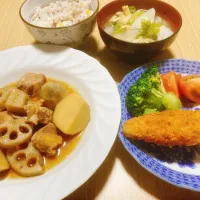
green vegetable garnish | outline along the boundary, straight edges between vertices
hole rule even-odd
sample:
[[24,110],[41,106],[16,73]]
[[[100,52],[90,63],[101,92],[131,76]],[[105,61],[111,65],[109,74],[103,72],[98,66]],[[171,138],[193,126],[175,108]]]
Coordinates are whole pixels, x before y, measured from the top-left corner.
[[127,24],[130,25],[132,25],[134,21],[135,21],[137,17],[141,16],[144,12],[145,11],[139,10],[135,12],[134,12],[129,20]]
[[145,38],[154,39],[152,40],[157,40],[158,35],[160,31],[160,28],[162,24],[160,23],[153,23],[149,20],[143,20],[141,23],[141,29],[139,33],[136,37],[137,38],[141,37]]
[[114,28],[113,34],[116,34],[121,33],[126,31],[126,29],[127,28],[123,27],[123,23],[120,21],[118,21],[114,23],[113,22]]
[[168,109],[180,109],[181,107],[181,103],[179,99],[174,95],[170,93],[166,93],[165,89],[162,83],[159,72],[158,71],[158,67],[154,66],[152,67],[147,69],[141,76],[130,88],[127,94],[126,99],[126,105],[129,112],[132,116],[138,116],[154,112],[161,111]]
[[162,103],[162,98],[164,93],[166,93],[161,81],[157,66],[153,66],[153,67],[147,69],[135,83],[130,88],[127,94],[126,99],[126,105],[128,110],[130,114],[134,116],[138,116],[143,115],[144,111],[147,109],[156,109],[157,111],[161,111],[165,109],[165,108]]
[[134,13],[136,10],[135,6],[129,6],[129,9],[131,13]]
[[144,113],[142,114],[144,115],[152,113],[157,112],[157,109],[147,109],[149,108],[145,109]]
[[129,6],[128,5],[124,5],[122,8],[122,9],[124,13],[124,15],[128,16],[130,13]]
[[112,17],[110,20],[113,26],[113,33],[114,35],[125,32],[127,29],[127,27],[130,27],[131,29],[131,26],[136,19],[138,17],[144,13],[144,11],[142,10],[138,10],[138,12],[134,6],[128,6],[126,5],[122,7],[123,12],[119,12],[118,15],[116,14],[118,19],[115,21],[114,19],[116,16]]
[[180,99],[177,98],[176,95],[175,95],[172,93],[168,93],[166,94],[165,94],[162,100],[163,105],[164,105],[167,110],[180,110],[182,106]]

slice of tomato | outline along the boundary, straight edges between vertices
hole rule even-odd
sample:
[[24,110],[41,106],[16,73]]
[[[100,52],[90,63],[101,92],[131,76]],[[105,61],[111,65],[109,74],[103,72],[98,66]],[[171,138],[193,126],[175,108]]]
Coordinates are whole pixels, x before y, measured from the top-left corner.
[[179,82],[182,77],[182,75],[180,74],[176,74],[177,85],[178,83],[179,85]]
[[170,72],[163,74],[161,74],[161,78],[163,82],[163,84],[165,88],[165,89],[167,92],[171,92],[175,94],[179,99],[180,97],[180,95],[178,83],[181,78],[181,74],[177,74],[173,71],[170,71]]
[[200,103],[200,75],[190,75],[186,76],[183,76],[179,81],[179,87],[182,94],[187,98],[192,101],[196,103]]

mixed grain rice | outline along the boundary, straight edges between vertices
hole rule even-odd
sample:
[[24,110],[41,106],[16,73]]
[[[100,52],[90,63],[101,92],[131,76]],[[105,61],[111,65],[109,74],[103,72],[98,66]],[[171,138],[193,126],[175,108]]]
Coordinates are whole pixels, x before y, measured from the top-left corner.
[[57,27],[70,26],[78,23],[82,21],[92,15],[93,13],[91,6],[91,0],[65,0],[63,1],[59,0],[61,1],[56,1],[44,6],[45,7],[37,7],[30,21],[32,24],[43,27]]

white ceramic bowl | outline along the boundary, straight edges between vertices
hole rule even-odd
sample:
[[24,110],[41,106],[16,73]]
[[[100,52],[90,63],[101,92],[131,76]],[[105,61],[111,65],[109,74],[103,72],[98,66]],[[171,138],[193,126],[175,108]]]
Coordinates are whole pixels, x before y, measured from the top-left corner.
[[82,43],[85,41],[92,31],[96,21],[96,16],[99,9],[99,4],[98,0],[92,0],[92,8],[94,12],[91,16],[79,23],[71,26],[65,27],[54,28],[44,27],[37,26],[30,23],[30,19],[31,15],[38,6],[44,6],[44,5],[54,1],[46,0],[26,0],[22,5],[19,12],[22,20],[26,26],[33,37],[38,41],[42,43],[52,44],[67,45],[77,45]]

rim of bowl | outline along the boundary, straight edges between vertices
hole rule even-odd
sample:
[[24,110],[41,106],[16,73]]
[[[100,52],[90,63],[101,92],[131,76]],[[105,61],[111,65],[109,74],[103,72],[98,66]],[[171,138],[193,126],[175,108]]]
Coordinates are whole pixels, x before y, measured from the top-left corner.
[[98,28],[108,36],[112,37],[111,38],[121,42],[123,42],[127,44],[142,45],[154,44],[159,42],[163,42],[176,35],[180,30],[182,26],[183,22],[182,17],[180,13],[176,8],[169,4],[165,2],[158,0],[158,1],[171,7],[176,10],[177,14],[180,16],[181,22],[180,26],[175,32],[174,31],[172,35],[164,39],[156,41],[145,43],[136,43],[123,40],[117,38],[109,34],[100,26],[99,22],[98,17],[101,11],[106,7],[115,3],[119,1],[124,1],[122,0],[116,0],[112,1],[101,8],[97,15],[97,22]]
[[[22,8],[27,1],[28,0],[24,1],[20,7],[19,12],[20,17],[22,21],[26,24],[35,28],[46,29],[50,29],[48,30],[53,29],[57,29],[55,30],[60,29],[62,29],[72,27],[80,24],[86,21],[98,13],[99,9],[99,0],[95,0],[97,1],[97,7],[93,14],[87,18],[82,21],[75,24],[69,26],[57,27],[54,28],[50,27],[45,27],[39,26],[32,24],[23,18],[22,14],[21,13]],[[57,0],[52,0],[55,1]]]

